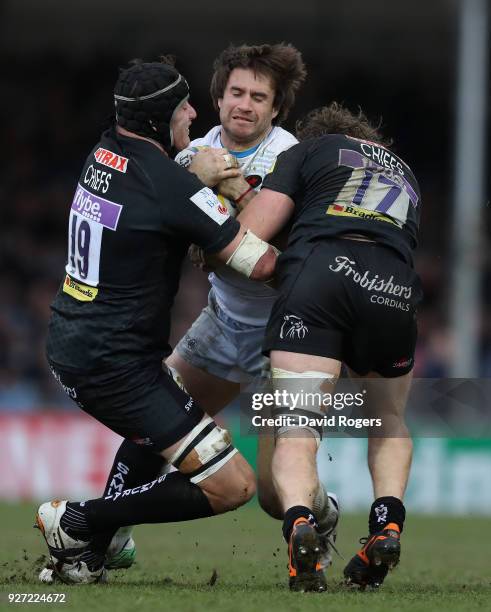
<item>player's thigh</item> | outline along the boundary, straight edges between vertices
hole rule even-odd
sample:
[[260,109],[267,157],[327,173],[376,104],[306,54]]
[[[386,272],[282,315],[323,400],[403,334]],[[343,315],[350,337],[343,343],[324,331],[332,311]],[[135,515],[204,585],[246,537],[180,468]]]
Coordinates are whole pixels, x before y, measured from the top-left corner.
[[152,452],[159,453],[185,436],[202,420],[204,413],[195,400],[191,397],[176,384],[168,372],[163,371],[159,360],[132,363],[105,373],[77,374],[57,370],[54,365],[54,372],[65,390],[74,398],[82,409],[116,433],[129,440],[148,448]]
[[166,359],[166,364],[176,370],[184,386],[189,393],[199,404],[205,412],[211,416],[215,415],[233,400],[238,394],[240,390],[240,384],[223,379],[208,372],[194,365],[187,361],[175,351]]
[[314,372],[324,373],[330,377],[337,379],[340,373],[341,363],[339,360],[328,357],[278,350],[273,350],[270,355],[271,363],[271,367],[293,373]]

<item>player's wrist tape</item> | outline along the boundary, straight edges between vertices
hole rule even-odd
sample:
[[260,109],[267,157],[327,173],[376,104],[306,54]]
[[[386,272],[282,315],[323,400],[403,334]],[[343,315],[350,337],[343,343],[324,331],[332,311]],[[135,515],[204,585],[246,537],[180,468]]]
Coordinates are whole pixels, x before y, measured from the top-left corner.
[[238,246],[226,263],[235,270],[243,274],[249,278],[259,260],[269,249],[270,245],[262,240],[249,230],[247,230]]
[[248,194],[254,189],[251,185],[249,188],[236,199],[235,202],[237,204]]

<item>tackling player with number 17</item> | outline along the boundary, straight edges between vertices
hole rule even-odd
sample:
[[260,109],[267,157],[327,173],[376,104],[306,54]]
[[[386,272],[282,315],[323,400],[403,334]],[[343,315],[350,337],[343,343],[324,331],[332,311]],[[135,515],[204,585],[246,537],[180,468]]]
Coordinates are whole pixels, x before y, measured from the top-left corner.
[[[264,239],[272,238],[291,217],[294,222],[286,251],[279,257],[277,275],[280,294],[272,309],[263,350],[270,355],[273,385],[280,391],[286,389],[304,396],[333,391],[343,361],[354,378],[362,378],[367,393],[364,408],[370,417],[379,417],[383,423],[379,430],[369,432],[368,459],[375,497],[369,516],[369,537],[344,570],[347,581],[363,586],[380,586],[389,571],[399,560],[400,538],[405,518],[403,499],[411,464],[412,442],[403,416],[411,382],[416,338],[416,309],[422,297],[421,284],[413,266],[413,252],[416,247],[421,206],[418,184],[409,166],[388,149],[382,136],[361,113],[357,116],[335,103],[312,112],[296,127],[300,143],[280,155],[273,173],[267,176],[262,190],[238,218]],[[277,412],[298,420],[276,430],[277,441],[272,459],[272,477],[284,516],[283,532],[289,546],[290,588],[294,590],[324,591],[327,586],[319,564],[319,541],[315,526],[317,517],[312,501],[318,486],[316,454],[322,430],[317,424],[323,413],[320,406],[312,403],[296,413],[290,405],[277,406]],[[313,418],[306,425],[300,417],[308,410]]]

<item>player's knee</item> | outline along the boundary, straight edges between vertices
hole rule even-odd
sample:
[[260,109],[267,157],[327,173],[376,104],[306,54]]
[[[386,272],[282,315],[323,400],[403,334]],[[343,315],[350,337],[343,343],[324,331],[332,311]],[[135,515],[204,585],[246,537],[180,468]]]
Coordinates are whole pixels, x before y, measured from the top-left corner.
[[254,495],[256,491],[256,485],[254,472],[249,465],[241,455],[236,455],[232,461],[213,476],[208,481],[204,481],[201,485],[211,502],[212,506],[217,514],[233,510],[247,503]]
[[220,427],[209,417],[205,417],[189,434],[169,459],[169,462],[190,478],[191,482],[199,485],[207,495],[211,502],[214,510],[218,513],[237,508],[250,500],[255,493],[255,478],[253,470],[233,446],[228,431]]
[[222,504],[225,510],[232,510],[243,505],[253,498],[256,492],[256,482],[254,472],[247,462],[240,455],[236,457],[238,465],[234,472],[233,479],[226,488],[222,497]]

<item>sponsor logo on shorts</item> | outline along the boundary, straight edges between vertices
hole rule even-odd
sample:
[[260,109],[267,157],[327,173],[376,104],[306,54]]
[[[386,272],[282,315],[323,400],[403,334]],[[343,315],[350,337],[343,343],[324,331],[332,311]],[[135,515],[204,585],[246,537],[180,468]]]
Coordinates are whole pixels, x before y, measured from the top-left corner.
[[77,393],[75,388],[74,387],[70,387],[66,385],[62,382],[60,374],[59,373],[55,371],[53,367],[50,367],[51,372],[56,381],[60,384],[63,389],[64,392],[72,399],[76,400],[77,398]]
[[132,439],[133,442],[139,445],[149,446],[153,445],[151,438],[147,437],[143,438],[136,438]]
[[374,295],[370,296],[370,302],[376,304],[382,305],[408,312],[410,308],[410,303],[406,302],[399,301],[392,298],[387,297],[374,294]]
[[184,408],[185,409],[187,413],[189,413],[193,406],[194,401],[191,397],[185,405]]
[[188,349],[194,351],[197,345],[197,340],[194,338],[192,338],[188,337],[187,339],[186,337],[186,342]]
[[128,162],[128,158],[121,156],[110,151],[104,148],[100,147],[95,151],[94,156],[97,162],[104,165],[112,168],[122,173],[126,173],[127,169]]
[[280,330],[280,339],[304,339],[309,330],[307,326],[305,326],[302,319],[294,315],[285,315],[283,323]]
[[388,294],[397,297],[402,297],[406,299],[410,299],[412,292],[412,287],[401,285],[394,283],[394,277],[392,274],[389,279],[380,278],[378,274],[371,275],[369,271],[365,271],[363,275],[355,270],[356,262],[343,255],[335,256],[335,263],[329,265],[329,269],[334,272],[343,274],[361,287],[371,292]]
[[204,187],[190,197],[190,200],[207,215],[217,223],[217,224],[222,225],[230,216],[227,209],[222,205],[214,192],[209,187]]
[[79,283],[74,280],[67,274],[63,286],[63,291],[73,297],[79,301],[86,302],[93,301],[96,297],[98,293],[98,288],[93,287],[89,286]]
[[336,204],[330,204],[326,210],[326,214],[347,217],[355,217],[369,220],[382,221],[395,225],[399,227],[401,225],[393,219],[383,214],[356,206]]
[[393,363],[392,367],[397,368],[405,368],[410,366],[413,362],[413,358],[403,358]]

